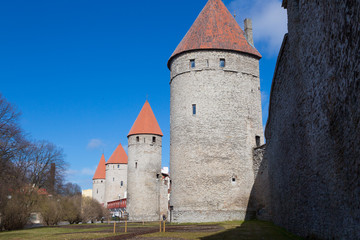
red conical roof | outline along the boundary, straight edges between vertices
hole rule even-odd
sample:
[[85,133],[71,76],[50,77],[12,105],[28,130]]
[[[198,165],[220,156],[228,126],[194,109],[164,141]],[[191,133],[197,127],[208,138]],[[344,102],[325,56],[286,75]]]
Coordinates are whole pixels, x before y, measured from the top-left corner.
[[173,57],[179,54],[187,51],[203,49],[216,49],[236,51],[251,54],[261,58],[261,54],[252,46],[248,42],[245,37],[244,33],[232,15],[228,10],[221,0],[209,0],[197,18],[168,61],[168,67],[170,67],[170,63]]
[[106,164],[127,164],[128,162],[128,157],[125,151],[120,143],[115,150],[109,159]]
[[98,179],[105,179],[105,172],[106,174],[105,167],[105,163],[106,165],[104,154],[102,154],[100,161],[97,167],[96,171],[94,175],[93,180]]
[[146,99],[146,101],[131,129],[128,135],[128,136],[138,134],[153,134],[163,136],[162,132],[159,126],[155,116],[148,101]]

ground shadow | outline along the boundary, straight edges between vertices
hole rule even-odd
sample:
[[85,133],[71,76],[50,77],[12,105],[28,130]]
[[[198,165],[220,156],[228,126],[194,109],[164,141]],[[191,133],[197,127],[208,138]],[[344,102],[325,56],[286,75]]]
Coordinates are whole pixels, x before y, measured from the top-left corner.
[[270,222],[260,221],[252,220],[254,221],[246,221],[239,226],[235,228],[224,231],[213,235],[200,238],[200,239],[205,240],[243,240],[241,239],[250,240],[300,240],[303,239],[288,232],[284,229],[274,225]]

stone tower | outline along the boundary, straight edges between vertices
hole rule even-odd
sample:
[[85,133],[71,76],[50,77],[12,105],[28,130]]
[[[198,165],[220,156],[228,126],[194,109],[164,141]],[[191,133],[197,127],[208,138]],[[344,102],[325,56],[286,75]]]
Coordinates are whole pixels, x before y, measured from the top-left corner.
[[172,214],[174,222],[205,222],[244,219],[246,215],[253,213],[253,209],[247,207],[251,190],[254,183],[253,160],[253,148],[263,143],[263,136],[259,71],[259,64],[260,54],[247,39],[252,39],[250,21],[246,21],[247,37],[221,0],[209,0],[204,8],[168,61],[168,66],[171,72],[170,89],[171,87],[170,124],[171,137],[170,144],[170,174],[172,181],[172,188],[170,204],[173,208]]
[[128,158],[126,153],[121,144],[120,143],[109,159],[106,164],[106,179],[105,183],[106,187],[105,194],[105,203],[111,201],[118,200],[126,197],[127,181],[127,176]]
[[129,214],[129,220],[134,221],[154,221],[159,220],[160,210],[160,199],[161,169],[162,139],[163,134],[148,102],[146,101],[131,129],[128,135],[128,152],[129,156],[128,173],[128,182],[127,211]]
[[101,158],[93,178],[93,185],[92,194],[92,198],[97,200],[99,203],[104,204],[105,204],[105,173],[106,175],[105,166],[106,168],[105,163],[106,165],[104,154],[102,154]]

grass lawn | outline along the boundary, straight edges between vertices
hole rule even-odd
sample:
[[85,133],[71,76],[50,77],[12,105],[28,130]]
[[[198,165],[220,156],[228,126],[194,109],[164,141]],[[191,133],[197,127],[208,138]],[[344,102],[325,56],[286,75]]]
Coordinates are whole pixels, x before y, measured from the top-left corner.
[[14,240],[27,239],[55,239],[53,240],[62,239],[89,239],[106,237],[115,235],[111,233],[106,233],[100,232],[106,230],[112,231],[112,227],[108,226],[99,227],[93,228],[87,228],[83,225],[80,225],[86,228],[77,229],[60,227],[43,227],[30,229],[13,231],[5,232],[0,232],[0,239],[10,239]]
[[[287,232],[283,229],[268,222],[256,221],[234,221],[230,222],[189,224],[167,224],[166,228],[166,232],[159,232],[159,223],[128,223],[128,232],[139,239],[182,239],[218,240],[224,239],[235,240],[247,239],[252,240],[298,240],[302,239]],[[112,237],[116,236],[121,239],[120,235],[124,235],[124,223],[117,224],[117,233],[113,235],[113,225],[99,224],[72,225],[52,227],[46,227],[23,230],[7,232],[0,232],[0,239],[8,239],[12,240],[25,239],[91,239]]]

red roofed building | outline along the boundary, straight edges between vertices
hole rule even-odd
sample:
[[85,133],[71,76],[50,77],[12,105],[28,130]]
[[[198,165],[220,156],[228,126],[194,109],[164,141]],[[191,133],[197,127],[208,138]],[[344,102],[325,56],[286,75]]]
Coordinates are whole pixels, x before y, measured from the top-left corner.
[[109,159],[106,163],[106,170],[105,193],[105,197],[106,203],[110,201],[118,200],[121,198],[126,198],[127,179],[127,175],[128,159],[127,155],[121,144],[119,144]]
[[128,151],[129,155],[128,176],[127,212],[129,213],[129,220],[134,221],[155,221],[160,220],[160,216],[164,215],[167,216],[168,202],[168,187],[162,177],[161,170],[162,144],[162,132],[148,101],[146,101],[132,127],[128,135]]
[[101,158],[98,165],[95,173],[93,178],[93,182],[92,197],[98,201],[102,204],[105,204],[105,184],[106,172],[105,167],[106,169],[105,163],[106,165],[104,154],[102,154]]
[[244,220],[247,215],[254,214],[255,210],[248,204],[251,191],[254,182],[253,159],[253,148],[263,143],[259,65],[261,55],[254,46],[252,38],[252,25],[249,19],[245,20],[245,33],[241,28],[221,0],[209,0],[183,39],[172,54],[168,62],[168,67],[171,71],[170,88],[171,93],[170,104],[170,173],[172,180],[171,198],[172,214],[174,222],[204,222],[238,220]]

